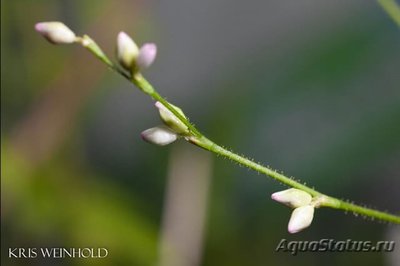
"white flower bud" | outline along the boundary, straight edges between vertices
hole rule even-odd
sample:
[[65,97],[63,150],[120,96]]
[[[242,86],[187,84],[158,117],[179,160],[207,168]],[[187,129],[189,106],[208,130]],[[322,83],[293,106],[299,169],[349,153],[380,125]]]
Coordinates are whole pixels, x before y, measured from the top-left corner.
[[157,46],[153,43],[146,43],[140,48],[139,53],[139,54],[136,60],[136,64],[139,69],[144,69],[149,67],[154,61],[156,57],[157,51]]
[[162,146],[167,145],[173,142],[177,139],[177,134],[175,133],[165,126],[159,126],[157,127],[151,128],[146,130],[141,133],[142,139],[150,143]]
[[138,47],[132,39],[124,32],[120,32],[118,35],[117,40],[117,57],[120,63],[125,69],[130,70],[134,67],[136,59],[139,53],[139,49]]
[[[165,125],[167,125],[170,129],[179,134],[185,134],[189,133],[189,131],[186,125],[181,121],[169,110],[160,102],[156,102],[155,105],[159,110],[160,116]],[[186,117],[185,116],[181,109],[171,104],[170,104],[176,111],[184,117]]]
[[311,223],[313,219],[314,211],[314,207],[310,205],[305,205],[307,206],[302,206],[295,209],[292,213],[288,226],[288,231],[291,233],[296,233],[308,227]]
[[66,25],[61,22],[40,22],[35,25],[36,32],[37,31],[38,32],[50,42],[54,44],[67,44],[72,43],[76,41],[76,36],[74,32],[69,29]]
[[312,196],[308,193],[299,189],[291,188],[289,189],[274,193],[271,196],[272,199],[276,201],[284,204],[290,207],[295,208],[302,206],[307,205],[311,202],[312,198]]

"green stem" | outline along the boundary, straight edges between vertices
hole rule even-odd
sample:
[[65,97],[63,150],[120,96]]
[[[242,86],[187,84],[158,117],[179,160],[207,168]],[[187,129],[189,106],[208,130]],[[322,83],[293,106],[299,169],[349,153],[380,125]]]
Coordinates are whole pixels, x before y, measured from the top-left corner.
[[111,69],[124,77],[128,80],[133,83],[145,93],[150,96],[155,100],[160,102],[186,125],[191,133],[196,136],[201,136],[201,133],[184,117],[178,112],[160,95],[158,93],[148,81],[143,77],[141,73],[137,71],[131,75],[126,73],[113,63],[104,53],[94,40],[87,35],[82,36],[84,37],[78,37],[77,42],[87,49]]
[[294,188],[302,190],[312,195],[317,200],[317,207],[329,207],[343,210],[370,217],[389,222],[400,224],[400,217],[384,212],[364,207],[341,200],[325,195],[278,172],[268,167],[262,165],[228,150],[220,146],[203,136],[199,138],[194,137],[189,139],[190,142],[211,152],[229,159],[253,170],[271,177],[282,183]]
[[130,75],[121,70],[110,60],[106,56],[94,41],[86,35],[79,42],[113,70],[120,74],[134,84],[142,91],[155,100],[160,102],[177,117],[180,121],[186,125],[189,130],[189,134],[185,136],[185,139],[195,145],[213,153],[229,159],[237,163],[255,171],[271,177],[280,182],[291,187],[302,190],[312,195],[314,199],[314,203],[316,207],[329,207],[351,212],[372,218],[394,223],[400,224],[400,216],[393,215],[388,213],[364,207],[325,195],[308,186],[303,184],[272,169],[270,167],[264,166],[249,159],[239,155],[220,146],[210,140],[201,134],[199,130],[186,118],[182,115],[165,100],[143,76],[140,72],[136,72]]
[[258,172],[271,177],[282,183],[294,188],[302,190],[308,193],[318,200],[317,207],[329,207],[343,210],[389,222],[400,224],[400,216],[396,216],[388,213],[364,207],[325,195],[307,186],[268,167],[264,166],[249,159],[239,155],[220,146],[210,140],[201,134],[191,123],[172,108],[168,103],[150,84],[142,75],[133,78],[132,82],[143,91],[149,95],[154,99],[162,103],[171,111],[193,132],[193,136],[187,138],[188,141],[200,147],[213,153],[229,159],[239,164]]
[[155,100],[160,102],[169,110],[182,122],[186,125],[189,130],[194,136],[201,137],[202,135],[194,126],[194,125],[190,123],[188,119],[181,115],[176,109],[171,106],[169,102],[164,99],[154,88],[142,75],[139,71],[133,75],[132,76],[131,82],[135,84],[142,91],[150,96]]
[[400,8],[396,1],[394,0],[378,0],[378,2],[381,6],[392,19],[400,28]]
[[397,216],[389,213],[376,210],[364,207],[351,203],[341,200],[330,197],[330,201],[325,202],[320,206],[335,208],[333,209],[338,209],[343,210],[349,212],[351,212],[356,215],[361,215],[365,217],[369,217],[373,219],[376,219],[393,223],[400,224],[400,216]]
[[190,142],[196,145],[209,151],[229,159],[242,165],[253,170],[271,177],[282,183],[287,185],[307,192],[313,196],[319,196],[322,194],[317,191],[286,176],[278,172],[237,154],[224,148],[220,146],[203,136],[199,138],[195,137],[189,139]]
[[93,39],[92,39],[87,35],[82,36],[84,37],[77,37],[76,43],[77,42],[81,44],[81,45],[87,49],[100,60],[108,66],[109,68],[118,73],[127,79],[130,80],[130,76],[114,64],[105,54],[102,50]]

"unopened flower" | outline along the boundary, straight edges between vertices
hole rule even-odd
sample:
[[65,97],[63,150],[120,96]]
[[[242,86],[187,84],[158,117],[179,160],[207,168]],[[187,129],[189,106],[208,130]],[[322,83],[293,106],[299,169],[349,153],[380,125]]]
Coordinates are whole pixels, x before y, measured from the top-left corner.
[[290,220],[288,226],[288,231],[291,233],[296,233],[308,227],[311,223],[313,219],[314,211],[314,206],[308,205],[304,206],[302,206],[297,208],[292,212]]
[[139,53],[136,60],[136,66],[140,69],[144,69],[149,67],[154,61],[156,57],[157,51],[157,46],[153,43],[146,43],[140,48]]
[[[189,132],[187,126],[180,120],[168,109],[160,102],[156,101],[155,106],[159,109],[159,113],[162,120],[164,124],[170,128],[170,129],[179,134],[186,134]],[[185,116],[181,109],[171,104],[170,104],[178,113],[184,117],[186,117]]]
[[295,208],[302,206],[307,205],[311,202],[312,198],[312,196],[308,193],[299,189],[291,188],[289,189],[274,193],[271,196],[272,199],[276,201],[284,204],[290,207]]
[[131,38],[131,37],[124,32],[120,32],[118,35],[117,40],[117,57],[120,63],[124,68],[128,70],[132,70],[134,67],[137,56],[138,58],[139,52],[139,48]]
[[168,127],[164,126],[160,126],[152,128],[146,130],[141,133],[142,139],[150,143],[162,146],[167,145],[173,142],[177,139],[177,134],[169,129]]
[[38,32],[50,42],[54,44],[67,44],[75,42],[77,38],[74,32],[69,29],[66,25],[61,22],[40,22],[35,25],[36,32],[37,31]]

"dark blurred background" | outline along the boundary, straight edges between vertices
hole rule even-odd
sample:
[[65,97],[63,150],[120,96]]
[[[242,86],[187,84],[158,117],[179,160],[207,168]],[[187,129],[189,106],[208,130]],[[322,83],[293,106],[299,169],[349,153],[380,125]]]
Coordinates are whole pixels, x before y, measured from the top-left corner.
[[[180,106],[206,135],[220,144],[252,157],[301,180],[327,194],[398,214],[400,210],[400,31],[375,1],[268,1],[254,0],[244,1],[214,0],[196,1],[174,0],[167,1],[45,0],[3,0],[1,4],[1,193],[1,265],[8,265],[294,265],[400,265],[400,226],[375,222],[331,209],[319,209],[310,228],[292,236],[286,230],[291,210],[272,201],[269,194],[285,188],[272,180],[184,143],[176,143],[164,148],[150,145],[140,140],[140,131],[161,123],[152,101],[123,79],[111,71],[79,46],[53,46],[42,39],[33,29],[35,22],[56,20],[64,22],[79,35],[88,33],[111,57],[114,53],[116,35],[122,30],[130,34],[138,44],[151,41],[159,45],[156,63],[144,73],[167,99]],[[318,240],[323,238],[363,240],[396,240],[395,252],[300,253],[296,256],[275,250],[280,240]],[[105,259],[9,259],[7,249],[15,247],[106,247],[110,254]]]

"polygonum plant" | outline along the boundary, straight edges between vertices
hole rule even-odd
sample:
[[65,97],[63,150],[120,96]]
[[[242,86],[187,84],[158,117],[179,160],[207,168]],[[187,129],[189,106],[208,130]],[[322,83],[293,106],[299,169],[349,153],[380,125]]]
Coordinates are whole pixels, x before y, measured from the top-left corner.
[[143,76],[142,71],[150,66],[156,58],[157,48],[155,44],[151,43],[145,44],[139,48],[129,35],[122,31],[117,35],[116,55],[119,65],[115,64],[106,56],[98,45],[87,35],[79,37],[61,22],[41,22],[36,24],[35,29],[52,44],[61,44],[78,43],[87,49],[110,68],[124,77],[139,88],[143,92],[156,101],[155,105],[158,110],[163,124],[143,131],[141,135],[144,140],[150,143],[162,146],[167,145],[177,140],[182,139],[197,146],[265,175],[273,178],[279,182],[292,188],[271,194],[272,199],[293,209],[288,226],[288,232],[296,233],[310,226],[314,217],[315,208],[327,207],[337,209],[384,221],[400,224],[400,216],[395,215],[361,206],[326,195],[279,172],[235,153],[215,143],[202,134],[189,120],[182,110],[178,107],[165,100]]

